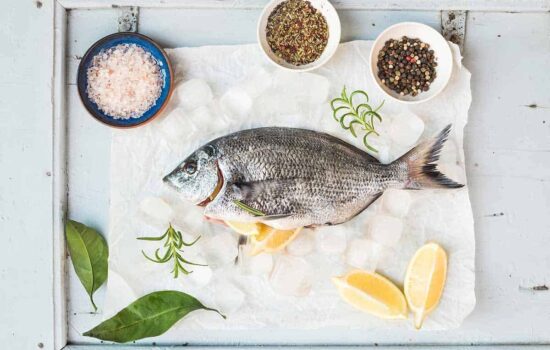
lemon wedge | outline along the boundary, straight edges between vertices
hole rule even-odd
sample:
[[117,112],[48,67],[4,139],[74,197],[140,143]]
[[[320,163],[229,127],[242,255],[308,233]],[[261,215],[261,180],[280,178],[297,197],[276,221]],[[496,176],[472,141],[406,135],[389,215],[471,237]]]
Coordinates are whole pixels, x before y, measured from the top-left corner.
[[252,249],[251,254],[256,255],[263,252],[266,253],[272,253],[281,250],[287,246],[297,235],[300,232],[301,228],[290,230],[279,230],[260,223],[259,226],[259,233],[251,237]]
[[259,234],[261,228],[260,223],[247,222],[225,221],[226,224],[237,233],[248,236],[255,235]]
[[407,317],[407,304],[404,296],[400,289],[387,278],[375,272],[355,270],[342,277],[336,277],[332,280],[338,288],[340,295],[347,303],[360,310],[385,319],[403,319]]
[[435,243],[428,243],[420,248],[415,254],[408,267],[404,284],[404,291],[409,306],[415,315],[414,322],[416,328],[420,329],[425,318],[429,313],[435,309],[438,304],[442,294],[446,279],[447,261],[447,256],[442,247]]

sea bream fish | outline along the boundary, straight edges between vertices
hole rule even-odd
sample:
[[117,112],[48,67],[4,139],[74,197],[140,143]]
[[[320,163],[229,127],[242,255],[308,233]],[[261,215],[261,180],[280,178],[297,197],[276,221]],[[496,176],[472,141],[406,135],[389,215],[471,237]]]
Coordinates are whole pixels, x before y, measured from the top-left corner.
[[213,220],[248,222],[262,222],[279,229],[287,229],[344,223],[363,211],[388,189],[459,188],[463,186],[447,177],[436,169],[436,163],[443,145],[450,133],[450,124],[434,138],[426,140],[392,163],[385,165],[367,153],[329,134],[303,129],[279,127],[269,127],[244,130],[218,138],[201,147],[188,157],[162,180],[178,191],[184,199],[205,207],[204,215]]

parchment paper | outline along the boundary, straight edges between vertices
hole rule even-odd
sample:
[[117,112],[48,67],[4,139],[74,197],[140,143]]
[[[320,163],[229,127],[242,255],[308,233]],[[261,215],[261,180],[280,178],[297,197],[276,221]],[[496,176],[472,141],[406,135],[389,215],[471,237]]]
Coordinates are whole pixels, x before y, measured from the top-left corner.
[[[286,74],[270,66],[256,45],[222,46],[171,49],[167,51],[175,67],[176,79],[180,84],[194,78],[204,79],[213,90],[213,100],[197,110],[182,112],[178,105],[182,97],[176,96],[164,116],[145,126],[133,130],[113,131],[111,155],[111,195],[109,245],[110,249],[109,274],[104,315],[110,317],[138,297],[157,290],[174,289],[191,293],[207,305],[216,307],[228,284],[244,293],[244,305],[229,313],[225,321],[214,313],[196,312],[181,321],[161,338],[165,341],[183,340],[186,329],[237,329],[272,328],[305,329],[340,326],[365,329],[385,327],[395,329],[412,327],[412,320],[385,321],[353,309],[341,300],[330,278],[352,269],[344,263],[343,254],[328,255],[315,251],[302,258],[312,266],[313,287],[307,297],[292,297],[277,295],[270,286],[269,275],[250,275],[232,264],[215,268],[211,282],[203,287],[197,287],[186,277],[175,279],[168,273],[171,267],[151,263],[143,258],[141,250],[152,252],[157,245],[136,240],[139,235],[161,235],[168,223],[156,222],[139,211],[139,204],[145,197],[160,196],[173,207],[176,214],[174,224],[192,234],[202,234],[201,241],[188,252],[195,257],[203,255],[209,239],[218,234],[229,234],[230,230],[203,220],[201,209],[180,200],[176,193],[162,185],[161,178],[198,146],[213,138],[234,131],[257,126],[288,126],[309,128],[330,133],[362,148],[361,142],[342,130],[332,117],[328,100],[339,95],[344,84],[349,90],[360,89],[368,91],[372,101],[380,101],[384,98],[375,86],[369,71],[368,55],[372,41],[355,41],[342,44],[334,57],[327,65],[312,73],[329,78],[328,98],[323,102],[308,103],[306,97],[283,104],[277,102],[277,94],[287,94],[286,89],[272,86],[262,92],[257,81],[245,81],[252,74]],[[399,243],[388,249],[376,268],[401,286],[407,264],[417,248],[428,241],[436,241],[446,248],[449,258],[447,282],[440,305],[428,318],[423,329],[448,329],[458,327],[475,305],[474,283],[475,277],[474,266],[475,248],[473,220],[467,187],[459,190],[436,190],[409,191],[413,200],[408,215],[404,218],[405,228]],[[426,103],[409,107],[387,100],[381,114],[389,116],[401,113],[415,113],[426,123],[422,138],[432,136],[451,122],[453,127],[443,164],[464,182],[463,128],[467,122],[471,97],[469,72],[462,64],[458,48],[451,44],[455,58],[454,72],[449,84],[440,96]],[[244,86],[253,95],[259,93],[250,111],[240,115],[220,104],[220,97],[231,89]],[[367,222],[379,209],[380,204],[376,203],[355,219],[337,229],[344,229],[348,244],[352,238],[365,236]],[[303,86],[308,89],[319,88],[314,78]],[[182,118],[183,112],[184,123],[170,122],[170,118]],[[277,261],[284,252],[273,257]]]

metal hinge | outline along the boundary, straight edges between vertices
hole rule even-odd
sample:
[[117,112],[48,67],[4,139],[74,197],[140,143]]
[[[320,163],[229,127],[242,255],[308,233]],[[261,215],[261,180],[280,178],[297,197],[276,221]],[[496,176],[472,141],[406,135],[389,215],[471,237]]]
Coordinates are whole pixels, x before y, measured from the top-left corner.
[[135,6],[130,6],[128,7],[119,7],[120,13],[118,19],[118,32],[138,32],[138,27],[139,7]]
[[467,11],[456,10],[454,11],[441,11],[441,27],[443,36],[448,40],[458,45],[462,54],[464,50],[464,46],[466,27],[466,23]]

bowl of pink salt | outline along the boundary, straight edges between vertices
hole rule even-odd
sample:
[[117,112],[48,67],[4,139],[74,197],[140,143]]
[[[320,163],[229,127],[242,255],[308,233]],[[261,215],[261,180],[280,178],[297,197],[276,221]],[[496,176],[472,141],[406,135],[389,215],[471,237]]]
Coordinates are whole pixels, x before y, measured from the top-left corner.
[[128,32],[111,34],[94,43],[87,51],[81,61],[78,69],[77,84],[80,97],[85,108],[97,120],[112,127],[123,128],[130,128],[145,124],[158,116],[167,105],[173,90],[173,75],[169,58],[161,47],[151,39],[141,34]]

